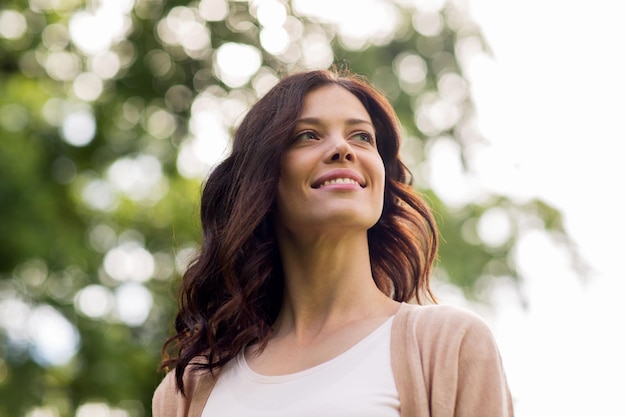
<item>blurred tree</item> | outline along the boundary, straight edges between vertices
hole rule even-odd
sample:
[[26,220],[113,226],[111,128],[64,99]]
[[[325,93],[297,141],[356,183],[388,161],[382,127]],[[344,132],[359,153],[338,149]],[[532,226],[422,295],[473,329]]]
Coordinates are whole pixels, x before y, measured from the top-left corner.
[[496,277],[518,280],[518,272],[509,253],[525,227],[532,226],[563,234],[559,212],[538,201],[515,202],[480,188],[472,174],[472,153],[484,145],[474,126],[472,101],[464,72],[471,57],[486,50],[480,34],[460,0],[281,1],[165,0],[6,0],[0,8],[0,417],[109,415],[148,416],[151,395],[161,376],[156,373],[162,344],[171,329],[174,308],[173,285],[199,239],[197,213],[201,179],[228,148],[229,137],[245,110],[284,74],[308,68],[346,67],[373,80],[392,100],[405,131],[404,155],[415,173],[416,186],[425,192],[437,212],[444,240],[436,281],[439,285],[454,284],[468,296],[479,296],[485,280]]

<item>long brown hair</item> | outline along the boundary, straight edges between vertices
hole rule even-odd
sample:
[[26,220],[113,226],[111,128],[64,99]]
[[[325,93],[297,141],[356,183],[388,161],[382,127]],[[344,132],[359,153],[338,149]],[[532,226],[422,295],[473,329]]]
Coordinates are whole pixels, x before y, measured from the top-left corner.
[[397,301],[435,301],[429,285],[432,266],[437,252],[437,231],[434,219],[427,205],[412,186],[412,175],[399,158],[400,134],[396,115],[388,100],[365,80],[352,74],[326,70],[319,70],[291,75],[283,79],[252,107],[235,133],[231,154],[211,172],[205,183],[201,203],[201,216],[203,239],[201,250],[183,276],[175,325],[176,334],[164,344],[162,368],[175,367],[177,386],[183,391],[183,373],[194,358],[204,358],[191,366],[214,372],[236,356],[244,347],[257,343],[264,347],[270,334],[271,327],[278,314],[283,295],[283,279],[281,263],[274,234],[273,219],[281,156],[288,145],[307,92],[330,83],[345,88],[359,99],[370,115],[376,132],[378,148],[385,166],[386,179],[383,211],[380,219],[368,232],[372,270],[376,285],[385,293]]

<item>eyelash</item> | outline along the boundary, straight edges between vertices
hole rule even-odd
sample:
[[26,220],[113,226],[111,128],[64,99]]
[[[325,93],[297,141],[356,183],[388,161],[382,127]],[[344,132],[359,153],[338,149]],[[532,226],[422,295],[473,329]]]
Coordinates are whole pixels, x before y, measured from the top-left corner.
[[373,135],[367,132],[359,132],[355,134],[352,136],[362,136],[364,137],[366,142],[370,143],[374,143],[374,140]]
[[[307,131],[302,131],[296,134],[294,138],[294,142],[296,142],[302,139],[318,139],[319,137],[316,132],[309,130],[305,130]],[[313,137],[303,138],[301,137],[305,135],[310,135]]]
[[[294,142],[306,139],[319,139],[319,135],[315,132],[311,130],[305,130],[307,131],[302,131],[296,134],[294,138]],[[374,143],[374,138],[372,134],[362,131],[364,132],[359,132],[355,133],[350,137],[356,137],[361,136],[365,138],[362,141],[372,144]],[[303,138],[306,135],[310,135],[310,137]]]

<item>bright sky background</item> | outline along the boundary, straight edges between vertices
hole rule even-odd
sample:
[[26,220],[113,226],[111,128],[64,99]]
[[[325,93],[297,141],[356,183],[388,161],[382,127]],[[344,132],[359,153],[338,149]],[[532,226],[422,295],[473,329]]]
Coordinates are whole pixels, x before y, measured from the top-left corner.
[[626,416],[626,406],[623,397],[626,386],[626,274],[623,268],[626,230],[626,200],[624,196],[626,136],[626,60],[623,43],[626,38],[626,2],[615,0],[468,0],[471,10],[493,51],[493,57],[481,56],[473,61],[470,73],[480,129],[492,145],[492,155],[481,170],[483,181],[491,189],[519,197],[539,196],[560,209],[565,215],[566,228],[578,245],[582,256],[594,270],[587,281],[576,275],[561,247],[539,233],[529,234],[518,250],[526,280],[523,289],[529,301],[527,311],[522,310],[506,288],[495,298],[497,313],[491,321],[500,345],[516,405],[516,417],[589,416]]

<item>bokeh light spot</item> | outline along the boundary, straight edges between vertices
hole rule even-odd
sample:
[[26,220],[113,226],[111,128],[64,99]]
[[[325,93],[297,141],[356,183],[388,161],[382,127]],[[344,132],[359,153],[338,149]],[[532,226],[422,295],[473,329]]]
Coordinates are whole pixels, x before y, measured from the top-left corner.
[[53,407],[47,406],[49,407],[33,407],[28,410],[25,417],[59,417],[59,413],[57,407]]
[[492,207],[482,214],[477,224],[477,232],[482,242],[491,247],[499,247],[506,243],[511,238],[512,232],[512,224],[511,219],[507,211],[501,207]]
[[176,130],[176,120],[172,114],[167,111],[162,109],[158,109],[150,114],[146,123],[146,128],[149,133],[156,138],[161,139],[167,138]]
[[16,267],[15,274],[24,282],[33,287],[38,287],[42,285],[48,276],[48,266],[44,260],[35,258],[36,259],[31,259]]
[[431,12],[431,13],[440,11],[444,6],[448,0],[400,0],[398,1],[408,6],[412,6],[416,8],[420,12]]
[[225,19],[228,14],[228,0],[201,0],[198,6],[200,14],[205,20],[210,21],[220,21]]
[[177,167],[180,174],[188,178],[197,178],[204,177],[213,166],[223,159],[228,149],[230,136],[224,124],[224,109],[223,102],[207,94],[197,97],[192,106],[189,128],[192,135],[185,139],[181,145],[177,160]]
[[130,414],[126,410],[114,407],[111,407],[105,403],[95,402],[89,402],[83,404],[79,406],[76,412],[76,417],[130,417]]
[[263,48],[272,55],[279,55],[286,51],[289,45],[290,41],[289,35],[285,29],[281,27],[266,27],[261,30],[260,35],[260,41]]
[[281,27],[284,23],[287,15],[285,7],[281,2],[274,0],[267,0],[257,1],[259,0],[251,2],[253,6],[258,5],[256,9],[256,17],[260,24],[267,28]]
[[46,57],[44,66],[49,76],[55,80],[64,81],[71,81],[79,74],[81,65],[80,58],[75,54],[64,51],[60,51],[58,52],[52,52]]
[[158,252],[153,254],[155,262],[155,271],[154,278],[164,281],[169,280],[172,276],[175,271],[175,268],[173,256],[171,254],[163,252]]
[[210,46],[210,36],[208,27],[205,25],[205,21],[198,9],[181,6],[177,6],[172,9],[167,16],[157,24],[157,33],[160,39],[164,42],[171,45],[179,45],[183,47],[188,56],[195,58],[201,58]]
[[175,112],[181,112],[187,110],[191,105],[193,98],[193,93],[187,86],[181,85],[174,85],[168,89],[165,95],[165,99],[169,109],[170,108]]
[[413,106],[416,108],[414,120],[419,129],[428,136],[436,136],[452,128],[459,120],[462,114],[458,103],[443,99],[437,93],[426,93],[419,97]]
[[329,22],[336,26],[341,41],[347,49],[360,50],[367,46],[368,42],[376,44],[384,44],[392,39],[399,24],[400,17],[397,8],[391,2],[379,0],[344,0],[340,1],[330,0],[319,0],[315,1],[301,0],[294,0],[292,4],[296,14],[310,17],[323,22]]
[[460,75],[452,72],[447,72],[440,77],[437,83],[438,85],[440,95],[445,99],[454,102],[459,103],[465,100],[469,94],[467,83]]
[[102,211],[112,211],[119,205],[119,198],[114,192],[109,182],[98,179],[90,179],[83,184],[81,191],[81,197],[85,204],[91,208]]
[[158,76],[164,76],[168,74],[173,68],[173,63],[170,55],[164,51],[160,49],[156,49],[147,53],[144,59],[149,69],[153,75]]
[[105,256],[103,264],[106,273],[117,281],[125,282],[127,281],[144,282],[150,279],[154,273],[155,264],[153,256],[144,248],[136,242],[125,242],[110,250]]
[[109,79],[114,77],[119,71],[121,66],[121,62],[119,57],[117,53],[110,51],[104,51],[94,55],[89,62],[90,62],[90,66],[93,72],[99,76],[104,79]]
[[69,43],[70,39],[70,35],[68,30],[66,26],[62,24],[58,23],[54,23],[45,27],[42,33],[42,41],[45,46],[49,49],[53,51],[60,51],[67,47]]
[[126,283],[116,289],[115,294],[117,312],[121,321],[130,326],[139,326],[143,324],[148,317],[153,304],[153,300],[152,295],[146,287],[137,283]]
[[103,90],[103,82],[97,74],[90,72],[82,73],[76,77],[73,83],[73,90],[76,96],[82,100],[90,102],[99,98]]
[[20,299],[7,297],[2,293],[3,299],[0,299],[0,327],[8,338],[10,343],[17,346],[26,346],[29,340],[28,325],[28,319],[31,311],[30,306]]
[[175,258],[175,267],[177,272],[181,274],[185,272],[185,271],[189,266],[197,252],[197,248],[191,246],[182,248],[176,253]]
[[4,10],[0,12],[0,37],[12,40],[21,38],[27,30],[27,23],[25,17],[20,13],[14,10]]
[[166,190],[164,187],[166,183],[162,171],[162,166],[159,160],[153,156],[149,155],[140,155],[135,158],[123,158],[116,161],[111,165],[107,171],[107,177],[114,188],[122,192],[129,198],[134,201],[139,201],[156,202],[161,198]]
[[110,290],[102,285],[89,285],[80,290],[76,295],[74,302],[77,310],[88,317],[98,319],[103,318],[109,314],[114,304],[114,299]]
[[306,35],[302,41],[302,52],[301,56],[303,60],[303,64],[306,68],[313,69],[328,68],[332,63],[334,56],[332,49],[326,36],[321,33],[311,33]]
[[76,110],[66,115],[61,126],[61,136],[68,144],[79,147],[88,145],[94,138],[96,131],[96,121],[91,111],[87,110]]
[[97,224],[89,230],[88,237],[89,242],[92,248],[99,252],[103,253],[109,250],[115,245],[117,237],[115,231],[109,226],[105,224]]
[[129,26],[128,17],[124,15],[125,11],[116,6],[115,2],[103,2],[100,8],[93,11],[79,11],[73,14],[69,22],[69,29],[72,41],[84,52],[90,55],[94,55],[110,48],[116,41],[121,39]]
[[262,62],[261,55],[258,49],[250,45],[238,43],[228,42],[219,47],[216,53],[214,68],[216,75],[227,85],[234,88],[242,86],[247,83],[250,79],[259,69]]
[[266,67],[262,67],[252,80],[252,84],[255,91],[257,97],[261,97],[279,82],[279,78],[275,71]]
[[42,111],[42,115],[46,122],[53,126],[58,127],[62,125],[66,112],[67,104],[63,99],[53,97],[47,100],[43,106]]
[[420,13],[415,13],[413,16],[413,26],[416,31],[425,36],[435,36],[439,35],[442,31],[444,27],[444,23],[442,18],[440,14],[436,12],[424,12]]
[[31,341],[31,352],[34,359],[42,365],[62,365],[68,362],[77,352],[80,344],[80,337],[77,330],[64,316],[51,306],[47,305],[35,307],[31,312],[28,323]]
[[411,53],[401,53],[394,58],[392,65],[394,73],[396,74],[401,88],[406,92],[410,94],[414,94],[420,91],[425,84],[426,77],[428,70],[425,60],[418,55]]

